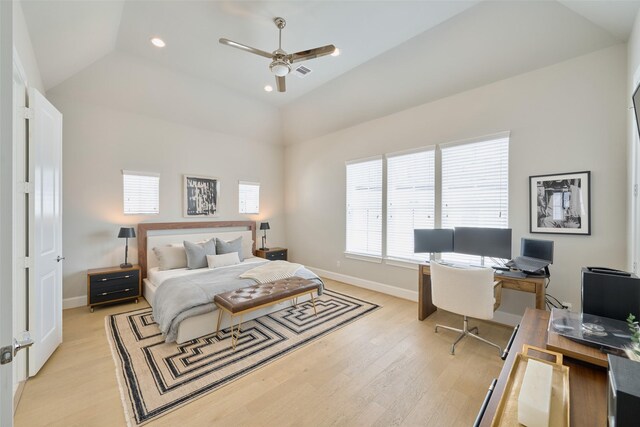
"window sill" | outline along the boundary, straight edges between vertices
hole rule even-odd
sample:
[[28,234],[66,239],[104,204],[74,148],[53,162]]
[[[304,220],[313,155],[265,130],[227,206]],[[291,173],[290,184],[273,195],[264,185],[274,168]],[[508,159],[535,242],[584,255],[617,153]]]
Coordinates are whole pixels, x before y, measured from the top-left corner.
[[392,266],[404,268],[414,270],[418,270],[420,264],[427,261],[409,260],[397,258],[384,258],[386,264]]
[[382,263],[382,259],[380,256],[376,256],[360,254],[351,252],[344,252],[345,257],[351,259],[363,261],[380,264]]

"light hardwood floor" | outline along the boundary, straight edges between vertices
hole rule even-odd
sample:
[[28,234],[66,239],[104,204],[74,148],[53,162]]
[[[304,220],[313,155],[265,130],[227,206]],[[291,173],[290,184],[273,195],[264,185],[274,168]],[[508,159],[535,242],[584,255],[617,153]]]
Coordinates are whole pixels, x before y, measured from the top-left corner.
[[[454,332],[433,333],[436,322],[461,328],[461,317],[440,310],[422,322],[418,321],[416,303],[326,279],[326,287],[380,304],[383,308],[273,363],[148,424],[152,426],[188,425],[193,426],[259,426],[321,426],[330,425],[353,426],[387,426],[391,425],[418,426],[468,426],[472,424],[492,379],[499,374],[502,364],[496,349],[467,337],[457,347],[455,357],[449,354],[450,345],[455,338]],[[92,313],[85,307],[64,311],[64,341],[38,375],[27,382],[15,418],[16,427],[50,426],[116,426],[125,425],[113,360],[105,337],[104,316],[148,305],[143,301],[137,305],[131,303],[98,308]],[[512,329],[473,320],[471,325],[479,325],[481,335],[504,346]]]

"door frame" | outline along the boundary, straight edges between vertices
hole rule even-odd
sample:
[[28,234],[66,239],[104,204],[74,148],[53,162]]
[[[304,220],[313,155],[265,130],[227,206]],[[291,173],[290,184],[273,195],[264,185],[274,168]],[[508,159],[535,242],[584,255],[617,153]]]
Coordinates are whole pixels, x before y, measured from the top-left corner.
[[[13,222],[14,182],[13,163],[14,159],[13,132],[13,1],[0,1],[0,207],[0,271],[0,346],[13,345],[13,316],[12,312],[13,298],[13,254],[14,241]],[[7,427],[13,426],[13,363],[0,366],[0,425]]]
[[[27,77],[17,52],[14,47],[13,56],[13,79],[14,85],[17,81],[24,87],[24,94],[18,94],[21,100],[14,99],[14,130],[13,134],[14,152],[14,175],[16,192],[14,198],[14,254],[13,305],[14,337],[19,337],[22,332],[28,330],[28,303],[27,294],[28,278],[27,273],[29,273],[27,259],[30,249],[29,245],[28,226],[28,209],[27,194],[25,190],[25,182],[28,182],[28,167],[27,148],[28,126],[24,117],[20,118],[19,110],[28,106],[28,91],[29,85]],[[24,384],[28,377],[28,352],[30,348],[18,353],[14,359],[14,382],[13,386],[14,408],[17,407]]]

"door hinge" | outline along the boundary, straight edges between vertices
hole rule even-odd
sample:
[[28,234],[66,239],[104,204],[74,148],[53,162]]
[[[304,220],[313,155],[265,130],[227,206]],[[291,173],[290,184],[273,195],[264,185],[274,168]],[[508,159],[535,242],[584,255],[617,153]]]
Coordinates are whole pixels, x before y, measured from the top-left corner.
[[33,119],[33,111],[31,108],[27,107],[19,107],[20,112],[24,119],[28,119],[29,120]]
[[33,185],[29,182],[24,182],[19,184],[19,190],[26,194],[27,194],[31,193],[33,189]]
[[28,257],[24,257],[24,267],[25,269],[32,268],[33,266],[33,262],[32,258],[27,256]]
[[638,184],[634,184],[634,188],[633,193],[634,197],[637,197],[638,195]]

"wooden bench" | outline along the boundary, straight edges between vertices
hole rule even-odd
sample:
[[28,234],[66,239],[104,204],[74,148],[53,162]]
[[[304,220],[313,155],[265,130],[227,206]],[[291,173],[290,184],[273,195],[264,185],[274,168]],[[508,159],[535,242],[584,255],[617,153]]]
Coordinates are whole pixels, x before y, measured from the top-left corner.
[[[294,305],[297,305],[297,298],[304,295],[309,294],[313,305],[315,316],[317,314],[313,292],[318,292],[320,284],[310,280],[297,277],[292,277],[267,283],[255,285],[237,290],[215,295],[214,302],[217,306],[219,311],[216,333],[218,337],[220,326],[222,320],[223,312],[228,312],[231,317],[231,326],[232,348],[235,350],[240,333],[240,329],[242,324],[242,315],[249,312],[287,300],[294,300]],[[234,320],[235,316],[240,316],[238,326],[234,335]]]

